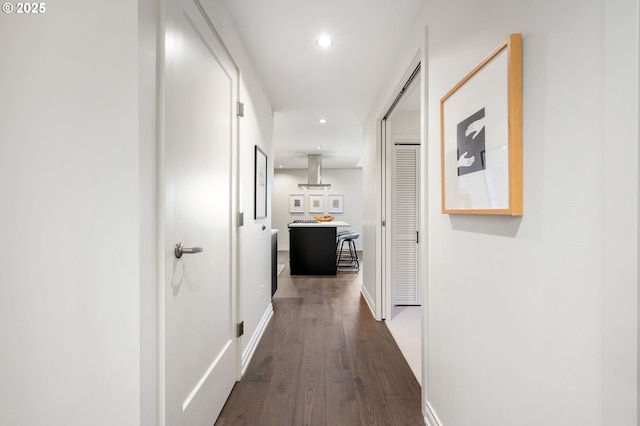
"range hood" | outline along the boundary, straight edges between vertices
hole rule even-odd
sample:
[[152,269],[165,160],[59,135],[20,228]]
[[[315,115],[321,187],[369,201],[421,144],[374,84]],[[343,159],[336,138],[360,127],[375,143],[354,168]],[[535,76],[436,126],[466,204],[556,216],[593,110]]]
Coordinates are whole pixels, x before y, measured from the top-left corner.
[[308,154],[308,183],[304,184],[300,184],[297,186],[301,189],[330,189],[332,184],[322,184],[322,154]]

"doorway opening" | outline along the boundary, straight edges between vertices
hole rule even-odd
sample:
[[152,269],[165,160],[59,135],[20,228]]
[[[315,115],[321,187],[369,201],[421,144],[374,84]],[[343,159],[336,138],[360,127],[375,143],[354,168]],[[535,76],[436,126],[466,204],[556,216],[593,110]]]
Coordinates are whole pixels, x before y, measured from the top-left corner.
[[382,316],[397,343],[419,382],[421,381],[422,345],[421,320],[422,316],[419,262],[420,256],[420,213],[421,101],[421,67],[419,62],[412,66],[400,90],[381,120],[382,211],[383,222],[382,235]]

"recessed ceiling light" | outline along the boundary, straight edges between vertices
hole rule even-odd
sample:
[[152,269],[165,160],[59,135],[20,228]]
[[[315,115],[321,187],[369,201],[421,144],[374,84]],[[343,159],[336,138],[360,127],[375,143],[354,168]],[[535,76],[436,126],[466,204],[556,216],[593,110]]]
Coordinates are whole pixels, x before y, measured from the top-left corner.
[[316,146],[315,148],[318,150],[322,149],[322,146]]
[[318,45],[319,46],[325,48],[331,46],[333,42],[329,36],[325,35],[323,35],[319,37],[316,42]]
[[326,124],[327,122],[327,120],[323,118],[321,119],[320,119],[317,121],[321,124]]

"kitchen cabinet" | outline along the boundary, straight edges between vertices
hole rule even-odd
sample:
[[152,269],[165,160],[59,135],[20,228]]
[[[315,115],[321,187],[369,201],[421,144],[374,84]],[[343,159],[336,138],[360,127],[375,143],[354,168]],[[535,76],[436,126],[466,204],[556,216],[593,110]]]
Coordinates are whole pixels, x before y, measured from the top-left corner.
[[337,227],[349,227],[349,223],[338,221],[325,222],[307,221],[295,221],[289,224],[289,237],[290,247],[289,254],[291,275],[336,275],[337,271],[337,261],[336,257],[337,239]]

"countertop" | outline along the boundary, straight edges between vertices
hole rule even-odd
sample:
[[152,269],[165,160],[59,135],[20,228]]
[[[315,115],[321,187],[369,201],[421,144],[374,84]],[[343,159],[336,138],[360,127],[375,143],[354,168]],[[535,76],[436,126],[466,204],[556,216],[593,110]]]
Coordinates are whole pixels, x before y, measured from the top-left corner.
[[289,223],[288,226],[289,228],[296,227],[348,227],[352,226],[348,223],[343,221],[331,221],[327,222],[305,223]]

